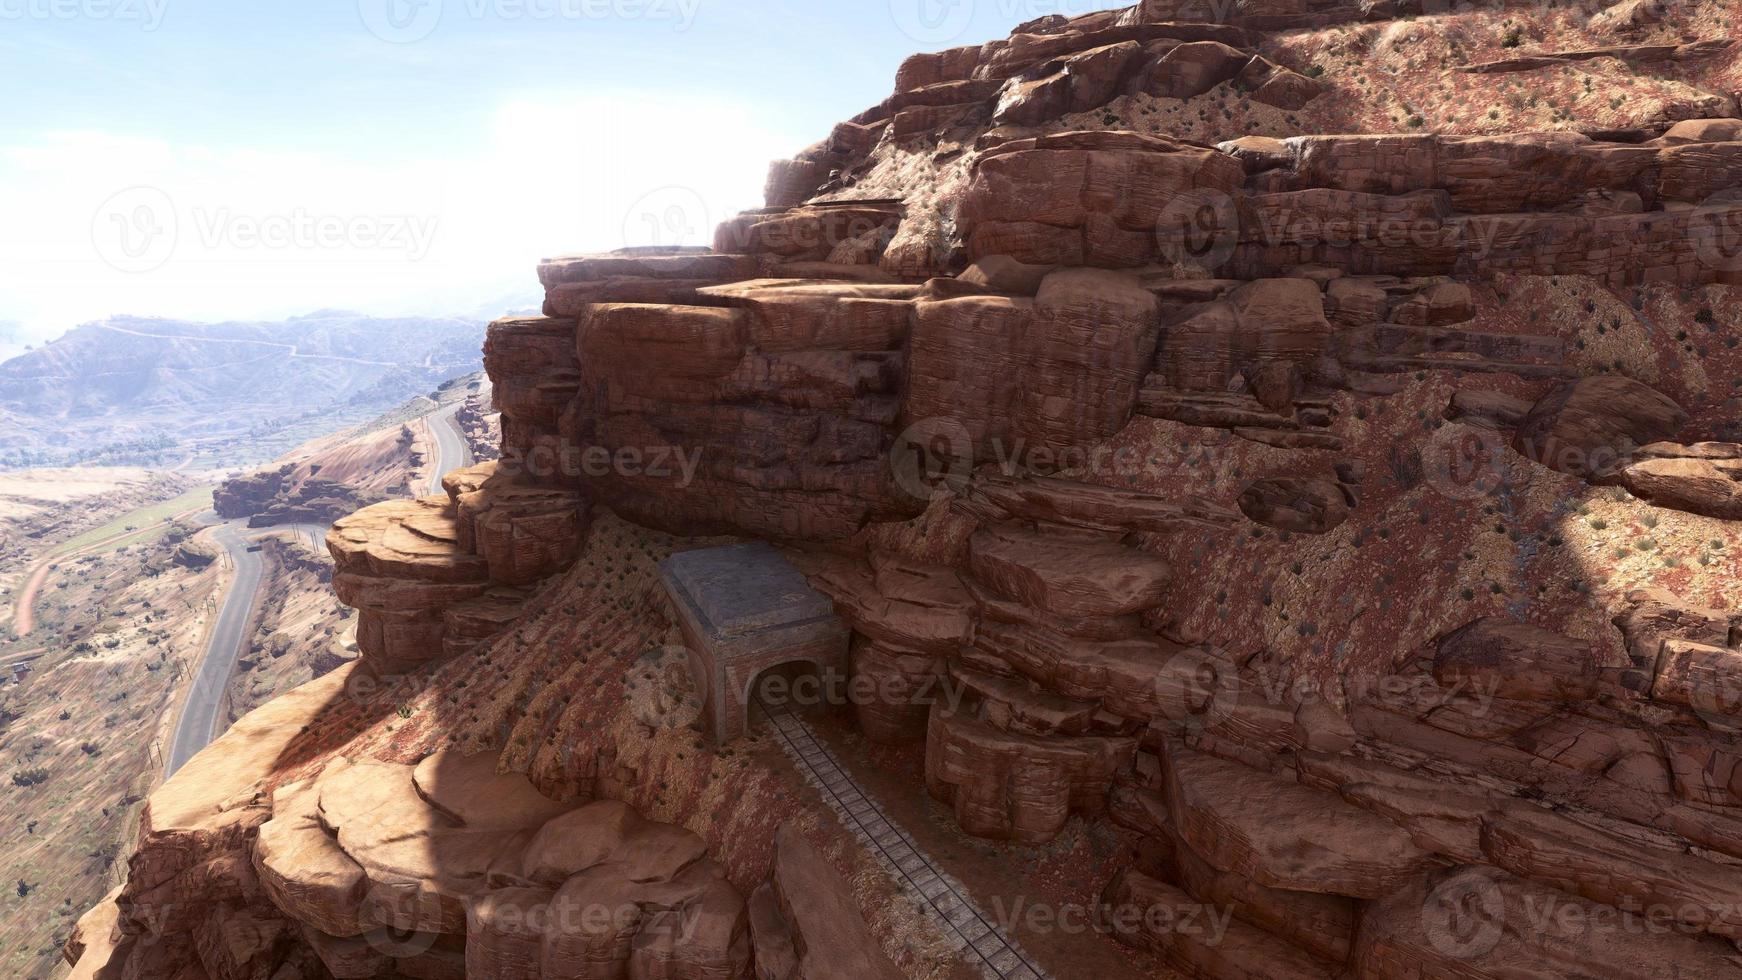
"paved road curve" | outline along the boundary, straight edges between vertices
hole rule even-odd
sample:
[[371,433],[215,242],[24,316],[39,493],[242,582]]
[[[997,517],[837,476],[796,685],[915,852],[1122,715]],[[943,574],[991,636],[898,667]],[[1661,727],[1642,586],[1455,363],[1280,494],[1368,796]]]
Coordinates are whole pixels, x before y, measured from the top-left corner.
[[455,422],[455,416],[464,403],[460,402],[427,417],[426,424],[435,442],[436,464],[424,492],[428,496],[439,496],[444,494],[442,479],[450,472],[473,465],[473,458],[466,440]]
[[244,634],[262,578],[263,566],[260,554],[248,550],[253,545],[236,521],[215,528],[214,538],[230,557],[234,571],[220,611],[210,631],[207,647],[197,666],[166,757],[166,778],[172,776],[215,737],[219,712],[229,680],[244,646]]
[[[260,555],[249,550],[262,535],[291,530],[304,536],[315,550],[321,550],[329,527],[318,525],[286,525],[250,532],[242,521],[232,521],[214,529],[214,538],[230,557],[236,573],[209,636],[209,642],[197,667],[165,758],[166,779],[174,774],[219,735],[220,714],[229,680],[249,641],[245,634],[264,574]],[[441,495],[441,478],[451,471],[471,465],[472,456],[453,419],[461,405],[457,404],[428,417],[426,422],[434,437],[436,456],[428,493]]]
[[1000,928],[992,917],[977,908],[964,887],[944,873],[883,811],[862,789],[835,756],[790,709],[761,705],[783,748],[844,823],[899,884],[925,899],[927,914],[970,963],[991,980],[1051,980]]

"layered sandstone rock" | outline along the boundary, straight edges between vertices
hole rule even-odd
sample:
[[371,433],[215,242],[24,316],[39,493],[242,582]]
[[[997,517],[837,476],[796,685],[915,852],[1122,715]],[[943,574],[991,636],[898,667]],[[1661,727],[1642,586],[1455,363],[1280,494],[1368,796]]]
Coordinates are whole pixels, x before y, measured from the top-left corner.
[[452,652],[448,643],[451,632],[461,647],[487,637],[493,608],[518,608],[512,588],[529,586],[567,569],[579,552],[587,527],[589,506],[584,495],[573,489],[552,489],[513,474],[502,463],[494,462],[451,474],[443,480],[448,497],[392,502],[365,509],[336,523],[327,540],[335,561],[335,589],[342,601],[359,609],[358,646],[364,662],[377,673],[399,673]]
[[1634,495],[1655,505],[1725,520],[1742,520],[1742,445],[1711,443],[1688,446],[1666,443],[1654,443],[1644,447],[1623,463],[1617,478]]
[[[1113,936],[1185,972],[1211,977],[1648,976],[1665,963],[1698,977],[1734,974],[1742,811],[1739,619],[1661,590],[1620,594],[1645,573],[1569,524],[1595,481],[1688,513],[1683,533],[1723,542],[1736,512],[1737,457],[1722,433],[1724,351],[1706,343],[1624,364],[1607,288],[1633,300],[1648,339],[1684,299],[1638,285],[1673,284],[1720,308],[1738,279],[1723,250],[1742,123],[1711,118],[1628,133],[1249,135],[1220,144],[1075,128],[1121,100],[1226,96],[1296,112],[1326,86],[1258,31],[1391,18],[1410,9],[1316,2],[1246,4],[1220,24],[1201,5],[1167,2],[1030,23],[1006,40],[910,58],[892,96],[769,173],[767,206],[722,224],[711,249],[643,250],[545,261],[546,315],[493,324],[485,355],[503,417],[503,461],[449,478],[448,497],[369,508],[335,527],[336,589],[358,609],[363,662],[245,722],[150,806],[108,948],[94,915],[81,969],[138,977],[413,976],[885,977],[894,973],[859,917],[878,889],[841,882],[817,848],[752,808],[784,809],[791,786],[746,760],[764,793],[736,796],[743,774],[683,740],[628,758],[660,733],[646,716],[620,725],[587,694],[646,679],[668,622],[619,594],[584,613],[534,598],[582,552],[594,502],[649,528],[778,539],[854,632],[851,673],[875,692],[851,716],[881,758],[924,769],[925,790],[968,835],[1131,865],[1088,868],[1109,909],[1141,912]],[[542,633],[559,663],[471,715],[534,780],[497,774],[496,756],[397,756],[463,725],[462,683],[494,676],[529,608],[588,627]],[[451,706],[357,755],[318,718],[353,677],[400,671],[446,678]],[[1503,454],[1501,487],[1481,500],[1432,467],[1426,451],[1447,421]],[[1593,918],[1654,912],[1668,927],[1635,944],[1534,927],[1518,915],[1551,904]],[[612,795],[656,800],[686,777],[697,826],[734,828],[710,855],[696,835],[644,821]],[[627,916],[548,931],[526,923],[576,904],[607,903]],[[1592,288],[1551,324],[1495,286],[1523,293]],[[1719,573],[1664,564],[1663,581],[1692,596],[1722,572],[1723,548],[1701,543]],[[1541,53],[1557,71],[1579,52]]]
[[214,512],[226,519],[247,518],[251,527],[267,527],[295,523],[329,523],[355,511],[380,498],[339,481],[318,478],[294,479],[297,467],[288,465],[276,470],[241,476],[225,482],[214,490]]

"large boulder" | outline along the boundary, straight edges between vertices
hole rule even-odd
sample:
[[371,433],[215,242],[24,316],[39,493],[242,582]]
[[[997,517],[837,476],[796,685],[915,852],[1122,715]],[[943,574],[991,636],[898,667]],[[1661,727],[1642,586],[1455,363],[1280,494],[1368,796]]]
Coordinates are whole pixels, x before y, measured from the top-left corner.
[[1184,842],[1213,867],[1275,889],[1367,899],[1379,898],[1402,886],[1429,866],[1432,857],[1417,847],[1408,834],[1391,821],[1354,806],[1332,792],[1303,785],[1170,743],[1165,758],[1168,806]]
[[1290,111],[1301,109],[1328,90],[1326,84],[1274,63],[1257,55],[1241,70],[1236,83],[1251,93],[1252,100]]
[[1742,520],[1742,445],[1713,443],[1688,446],[1665,443],[1646,446],[1620,470],[1619,479],[1634,495],[1655,505],[1725,520]]
[[999,124],[1036,125],[1072,113],[1083,112],[1107,103],[1116,95],[1129,67],[1144,51],[1136,42],[1127,41],[1100,47],[1048,63],[1010,80],[1000,94],[993,118]]
[[1673,399],[1640,382],[1612,374],[1563,384],[1539,401],[1519,427],[1513,444],[1520,453],[1555,470],[1587,478],[1608,478],[1638,447],[1670,440],[1687,423],[1689,416]]
[[1343,524],[1350,515],[1350,508],[1343,490],[1334,480],[1292,477],[1261,479],[1249,484],[1238,500],[1240,509],[1253,521],[1276,529],[1308,534],[1326,534]]
[[1053,470],[1080,464],[1092,447],[1121,430],[1131,418],[1141,383],[1152,367],[1159,331],[1158,301],[1134,276],[1106,270],[1076,268],[1046,274],[1034,300],[1001,296],[970,296],[916,305],[904,412],[908,426],[944,426],[966,445],[951,447],[964,456],[1026,462]]
[[1165,50],[1147,71],[1141,89],[1151,95],[1183,100],[1202,95],[1222,83],[1234,79],[1252,59],[1251,54],[1216,41],[1197,41],[1172,46]]
[[758,964],[765,962],[760,941],[763,935],[780,934],[790,937],[790,953],[797,958],[798,971],[789,980],[900,980],[901,972],[884,953],[867,926],[849,887],[823,854],[794,827],[787,824],[776,833],[772,897],[787,928],[781,931],[764,906],[759,915],[765,927],[758,931]]
[[1160,374],[1176,387],[1188,390],[1225,392],[1235,378],[1253,378],[1269,368],[1279,368],[1285,372],[1304,372],[1327,351],[1333,331],[1326,314],[1323,295],[1315,281],[1303,278],[1258,279],[1237,287],[1223,299],[1182,309],[1165,329],[1159,360]]
[[1088,736],[1038,736],[997,727],[989,721],[939,708],[932,711],[926,746],[926,778],[930,795],[952,807],[959,827],[972,836],[1037,845],[1048,843],[1063,832],[1072,813],[1094,815],[1104,811],[1115,774],[1129,767],[1137,749],[1136,739]]
[[1515,977],[1602,977],[1617,980],[1657,980],[1672,963],[1675,976],[1713,978],[1734,975],[1734,951],[1708,937],[1689,936],[1681,929],[1648,926],[1644,918],[1632,920],[1629,927],[1600,928],[1598,922],[1625,922],[1616,911],[1546,885],[1483,866],[1463,866],[1427,874],[1399,891],[1365,907],[1351,973],[1358,980],[1387,980],[1397,976],[1456,977],[1485,980]]
[[1603,661],[1593,645],[1526,623],[1499,617],[1479,619],[1439,639],[1434,660],[1434,676],[1450,690],[1467,684],[1508,699],[1527,701],[1586,701],[1595,697],[1601,684]]

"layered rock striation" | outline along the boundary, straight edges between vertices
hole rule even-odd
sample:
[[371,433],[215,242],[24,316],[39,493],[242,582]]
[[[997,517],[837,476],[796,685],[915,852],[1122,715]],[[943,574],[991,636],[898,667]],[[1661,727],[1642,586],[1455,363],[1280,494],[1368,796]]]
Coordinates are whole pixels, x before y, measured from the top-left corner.
[[[1324,97],[1318,80],[1283,66],[1268,31],[1389,21],[1411,9],[1319,3],[1244,5],[1228,23],[1174,2],[1035,22],[1004,41],[910,58],[891,97],[770,172],[767,206],[723,223],[710,247],[559,257],[540,265],[547,315],[493,323],[484,352],[502,420],[502,460],[448,477],[445,497],[371,506],[334,526],[335,589],[359,614],[360,665],[245,720],[199,773],[297,719],[329,738],[321,752],[244,767],[207,800],[180,781],[152,810],[116,915],[120,976],[537,977],[888,977],[898,937],[869,886],[841,887],[842,861],[761,817],[772,769],[719,778],[666,729],[684,668],[645,652],[673,636],[650,593],[572,592],[575,580],[625,578],[630,565],[581,563],[600,524],[774,541],[851,629],[852,726],[959,832],[1026,854],[1081,854],[1115,938],[1185,975],[1227,978],[1618,976],[1735,977],[1742,930],[1742,620],[1733,607],[1741,448],[1720,438],[1738,364],[1722,341],[1742,276],[1726,237],[1742,220],[1742,120],[1706,118],[1626,132],[1235,136],[1213,143],[1086,124],[1122,100],[1234,93],[1287,113]],[[305,709],[350,677],[440,679],[451,708],[415,732],[330,733]],[[586,628],[526,687],[498,686],[531,623],[565,618]],[[520,913],[603,897],[633,911],[625,924],[525,931]],[[697,778],[701,838],[637,815],[683,778]],[[1466,475],[1430,453],[1460,438],[1486,453]],[[651,684],[633,723],[597,698]],[[372,934],[383,928],[429,945],[385,960]],[[176,942],[139,944],[151,915],[174,915]],[[482,752],[471,760],[432,747],[462,729]],[[937,178],[894,199],[891,170]],[[1623,546],[1591,544],[1611,520],[1630,522]],[[1181,927],[1193,910],[1218,913],[1212,933]],[[1553,294],[1549,318],[1507,296]],[[1729,45],[1696,45],[1701,62],[1735,57]],[[474,671],[490,698],[459,704]],[[244,918],[258,943],[220,941]],[[176,904],[202,888],[215,912]],[[1472,76],[1529,69],[1478,62]]]

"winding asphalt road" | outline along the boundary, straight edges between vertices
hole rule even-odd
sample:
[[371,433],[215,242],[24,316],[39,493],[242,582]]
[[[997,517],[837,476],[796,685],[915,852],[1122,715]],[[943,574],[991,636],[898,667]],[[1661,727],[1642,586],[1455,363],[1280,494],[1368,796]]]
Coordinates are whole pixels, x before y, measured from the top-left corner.
[[436,464],[425,490],[427,496],[439,496],[443,494],[442,479],[450,472],[473,465],[474,461],[466,439],[457,426],[455,417],[464,404],[463,400],[426,418],[426,424],[435,442],[436,450]]
[[[165,779],[171,777],[221,733],[219,728],[225,693],[231,676],[248,645],[245,634],[263,578],[263,566],[259,553],[248,550],[264,535],[290,530],[307,536],[312,547],[319,551],[330,528],[321,525],[299,524],[252,530],[242,521],[230,521],[214,530],[214,538],[230,557],[235,575],[211,630],[207,647],[197,667],[165,758]],[[457,404],[427,417],[426,422],[434,438],[436,457],[427,493],[442,494],[441,480],[447,473],[473,464],[467,443],[453,421],[461,405]]]
[[215,737],[218,714],[229,678],[243,649],[244,634],[263,575],[263,565],[259,554],[248,550],[251,544],[242,534],[236,520],[214,529],[214,538],[225,550],[233,563],[234,575],[219,614],[209,633],[207,648],[196,669],[166,757],[166,779],[172,776]]

